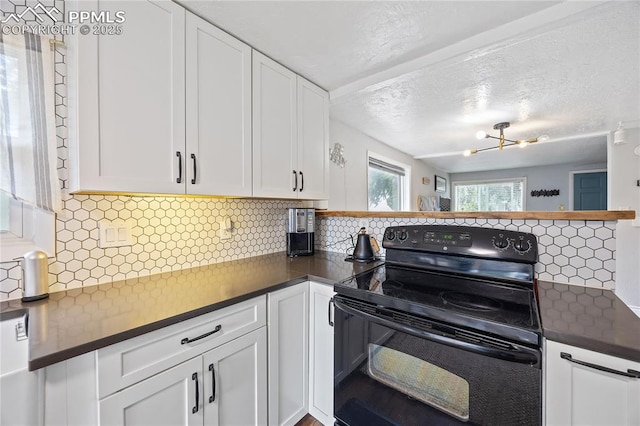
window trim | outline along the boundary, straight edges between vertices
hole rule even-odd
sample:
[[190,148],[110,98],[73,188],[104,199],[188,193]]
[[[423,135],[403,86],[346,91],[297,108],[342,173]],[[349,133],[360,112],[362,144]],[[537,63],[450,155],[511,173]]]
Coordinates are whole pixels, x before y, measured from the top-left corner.
[[9,232],[2,234],[0,238],[0,263],[13,261],[24,256],[25,253],[35,250],[43,250],[50,258],[55,256],[56,233],[55,230],[55,214],[51,212],[16,201],[13,202],[14,206],[8,206],[11,212],[21,212],[21,215],[17,217],[11,217],[12,227],[21,228],[21,235]]
[[451,184],[451,189],[452,211],[458,211],[456,192],[456,186],[459,185],[482,184],[494,183],[507,182],[522,181],[523,185],[523,191],[522,189],[523,198],[522,203],[523,209],[523,213],[527,208],[527,176],[521,176],[519,177],[504,178],[492,179],[481,179],[477,180],[457,181],[453,181]]
[[369,177],[370,159],[372,158],[380,162],[387,163],[392,166],[400,168],[404,170],[404,176],[402,176],[402,190],[401,197],[402,195],[400,210],[398,211],[410,211],[411,189],[411,166],[376,153],[372,151],[367,150],[366,167],[366,181],[367,203],[366,207],[369,212],[369,186],[368,188]]

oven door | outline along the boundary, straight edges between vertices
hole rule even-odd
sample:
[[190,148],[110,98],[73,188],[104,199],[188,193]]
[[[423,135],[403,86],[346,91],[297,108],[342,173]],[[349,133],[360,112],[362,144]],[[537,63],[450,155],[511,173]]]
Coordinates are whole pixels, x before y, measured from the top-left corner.
[[355,426],[388,425],[442,425],[462,423],[496,425],[541,425],[541,353],[539,349],[526,347],[392,310],[375,304],[336,295],[334,299],[335,309],[334,412],[337,424]]

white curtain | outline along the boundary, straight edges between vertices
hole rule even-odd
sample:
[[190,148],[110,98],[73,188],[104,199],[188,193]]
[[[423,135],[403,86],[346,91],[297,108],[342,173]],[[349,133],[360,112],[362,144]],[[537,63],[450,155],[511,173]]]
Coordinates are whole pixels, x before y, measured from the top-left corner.
[[25,203],[54,212],[61,210],[61,194],[57,171],[57,153],[54,78],[54,60],[49,39],[29,33],[22,35],[0,35],[0,158],[1,164],[0,189],[8,193],[13,197]]

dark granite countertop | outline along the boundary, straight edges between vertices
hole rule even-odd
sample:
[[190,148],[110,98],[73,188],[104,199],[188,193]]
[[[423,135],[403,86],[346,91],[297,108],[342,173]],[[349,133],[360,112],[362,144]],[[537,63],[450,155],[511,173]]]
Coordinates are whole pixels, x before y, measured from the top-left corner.
[[640,318],[610,290],[539,281],[538,286],[539,307],[542,322],[543,334],[547,339],[630,360],[640,363]]
[[344,254],[325,252],[317,252],[314,256],[289,258],[283,253],[272,254],[87,287],[52,293],[48,299],[22,304],[19,300],[0,303],[0,314],[6,315],[10,312],[29,309],[29,369],[34,370],[191,318],[310,279],[331,284],[381,264],[377,262],[369,264],[355,264],[344,261]]
[[[29,369],[34,370],[191,318],[310,279],[331,285],[382,263],[360,264],[345,262],[343,253],[317,252],[314,256],[289,258],[283,252],[199,267],[54,293],[48,299],[23,304],[18,300],[0,303],[0,317],[29,310]],[[600,289],[540,281],[538,285],[539,304],[544,336],[548,339],[635,361],[640,362],[640,319],[612,291]]]

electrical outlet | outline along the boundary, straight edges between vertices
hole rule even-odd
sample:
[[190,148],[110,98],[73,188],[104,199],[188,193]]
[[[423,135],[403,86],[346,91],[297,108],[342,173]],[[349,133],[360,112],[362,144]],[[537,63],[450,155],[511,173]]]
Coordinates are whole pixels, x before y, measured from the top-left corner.
[[360,229],[364,227],[368,232],[369,228],[369,220],[364,218],[360,218],[358,221],[358,229]]

